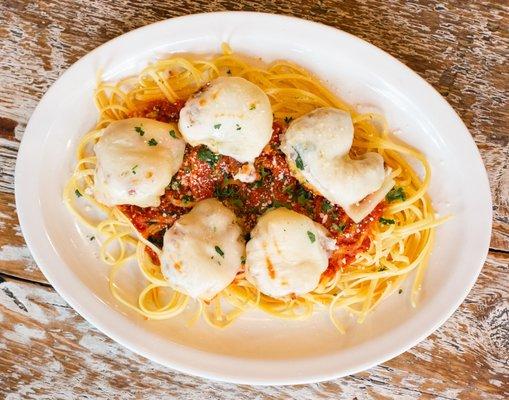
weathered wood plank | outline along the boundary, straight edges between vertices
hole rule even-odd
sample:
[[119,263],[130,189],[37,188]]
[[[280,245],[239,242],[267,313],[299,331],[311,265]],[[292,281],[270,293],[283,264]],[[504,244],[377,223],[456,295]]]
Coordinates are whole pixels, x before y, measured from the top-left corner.
[[0,4],[0,28],[2,64],[0,103],[0,192],[7,193],[2,199],[0,219],[0,271],[22,277],[44,281],[44,277],[36,270],[27,250],[20,238],[12,199],[14,167],[18,143],[30,115],[43,93],[71,63],[105,41],[139,26],[159,20],[192,12],[226,9],[245,9],[292,14],[338,27],[366,39],[397,57],[434,85],[449,101],[467,124],[480,149],[489,174],[494,203],[494,224],[491,248],[501,250],[509,250],[509,144],[507,95],[508,83],[504,52],[509,42],[503,28],[508,19],[508,7],[502,3],[483,1],[467,5],[461,2],[438,3],[426,2],[407,4],[401,1],[394,1],[384,5],[383,11],[377,1],[348,2],[302,2],[297,5],[289,1],[257,3],[252,7],[246,2],[220,1],[212,5],[207,1],[189,2],[176,5],[171,2],[146,2],[143,9],[128,1],[87,3],[72,0],[60,1],[31,2],[11,1]]
[[4,272],[10,275],[39,282],[47,282],[44,276],[38,268],[29,251],[26,245],[21,232],[15,210],[14,198],[13,194],[0,192],[0,272]]
[[500,399],[509,397],[508,375],[509,331],[507,289],[509,285],[509,254],[491,252],[478,283],[458,311],[441,329],[410,351],[382,365],[356,375],[324,383],[294,387],[251,387],[212,382],[174,372],[143,359],[110,340],[88,324],[49,287],[8,279],[0,284],[0,376],[4,393],[16,394],[23,398],[71,398],[78,394],[90,398],[178,398],[201,398],[203,392],[213,399],[291,398],[300,399],[339,397],[364,399],[389,398]]

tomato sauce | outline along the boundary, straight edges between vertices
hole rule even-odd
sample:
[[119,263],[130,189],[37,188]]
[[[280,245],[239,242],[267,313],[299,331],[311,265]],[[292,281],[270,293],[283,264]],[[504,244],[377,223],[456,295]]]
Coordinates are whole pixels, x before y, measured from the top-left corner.
[[[188,212],[195,202],[208,198],[214,197],[220,200],[237,215],[239,223],[248,238],[259,217],[270,208],[286,207],[309,217],[324,226],[337,241],[339,249],[330,259],[326,274],[331,274],[350,263],[358,253],[367,249],[370,243],[369,232],[383,213],[385,206],[383,201],[364,220],[357,224],[352,221],[339,206],[333,205],[323,197],[312,192],[300,184],[291,174],[284,155],[279,149],[280,139],[288,124],[275,122],[271,139],[254,163],[256,171],[256,180],[248,184],[233,178],[241,168],[242,164],[230,157],[213,153],[205,146],[186,146],[183,163],[161,198],[161,204],[157,207],[142,208],[131,205],[119,206],[120,210],[131,220],[136,229],[155,244],[161,247],[163,234],[180,216]],[[177,122],[179,113],[185,102],[180,101],[172,104],[166,101],[155,101],[142,110],[134,112],[131,116],[152,118],[164,122]]]

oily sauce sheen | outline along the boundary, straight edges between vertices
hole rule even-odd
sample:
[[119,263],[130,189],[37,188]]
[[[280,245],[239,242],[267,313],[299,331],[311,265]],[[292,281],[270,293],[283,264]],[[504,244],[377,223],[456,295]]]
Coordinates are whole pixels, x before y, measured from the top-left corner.
[[[385,202],[380,203],[364,220],[356,225],[339,206],[332,205],[325,198],[306,189],[291,175],[284,154],[279,150],[280,138],[288,124],[284,122],[275,122],[271,139],[254,163],[256,170],[256,181],[248,184],[232,178],[240,169],[242,164],[230,157],[213,153],[205,146],[187,146],[181,168],[175,175],[161,198],[161,204],[157,207],[143,208],[131,205],[122,205],[118,208],[131,220],[137,230],[155,244],[162,248],[162,238],[166,229],[170,227],[182,215],[189,212],[194,203],[201,200],[214,197],[220,200],[237,215],[239,223],[248,238],[258,219],[268,209],[276,207],[286,207],[309,217],[324,226],[337,241],[340,249],[331,256],[326,274],[332,274],[352,261],[356,254],[367,249],[370,242],[369,233],[372,227],[382,215],[385,207]],[[149,104],[143,109],[133,113],[130,117],[145,117],[164,122],[178,122],[179,112],[184,104],[183,100],[172,104],[162,99]],[[151,253],[153,261],[158,263],[156,255]]]

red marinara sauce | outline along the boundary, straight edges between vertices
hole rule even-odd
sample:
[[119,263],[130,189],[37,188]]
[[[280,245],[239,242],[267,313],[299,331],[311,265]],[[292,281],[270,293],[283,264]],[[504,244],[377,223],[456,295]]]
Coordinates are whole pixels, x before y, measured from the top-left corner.
[[[279,149],[280,137],[285,131],[287,124],[275,122],[271,139],[254,163],[256,171],[256,180],[251,183],[245,183],[233,178],[243,165],[230,157],[214,153],[205,146],[186,146],[183,163],[166,189],[159,206],[143,208],[131,205],[122,205],[118,208],[130,219],[137,230],[156,245],[162,248],[162,239],[165,231],[182,215],[188,212],[195,202],[208,198],[214,197],[220,200],[237,215],[239,223],[248,237],[249,233],[255,226],[258,218],[270,208],[286,207],[309,217],[324,226],[336,240],[339,248],[329,260],[329,266],[325,274],[332,274],[349,264],[359,252],[366,250],[370,243],[369,234],[373,225],[377,223],[385,208],[385,202],[380,203],[364,220],[357,224],[352,221],[339,206],[333,205],[323,197],[310,191],[300,184],[291,174],[284,155]],[[173,103],[163,100],[149,103],[144,109],[135,112],[130,116],[151,118],[164,122],[178,122],[179,113],[184,104],[183,100]],[[158,263],[157,257],[149,251],[153,261]]]

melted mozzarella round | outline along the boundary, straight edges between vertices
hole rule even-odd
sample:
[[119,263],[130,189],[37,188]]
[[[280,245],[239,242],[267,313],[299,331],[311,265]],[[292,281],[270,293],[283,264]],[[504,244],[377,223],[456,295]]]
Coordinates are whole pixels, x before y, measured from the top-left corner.
[[327,237],[325,228],[303,215],[285,208],[279,208],[268,212],[261,217],[251,233],[251,239],[246,246],[246,277],[252,283],[263,293],[272,297],[280,297],[290,294],[302,295],[311,291],[318,285],[321,274],[326,270],[330,252],[335,249],[335,241]]
[[185,146],[185,142],[179,138],[175,138],[170,135],[171,130],[176,137],[178,133],[176,125],[143,118],[132,118],[113,122],[105,129],[103,134],[94,147],[97,160],[94,183],[94,196],[100,202],[108,206],[124,204],[130,204],[142,207],[156,206],[160,205],[160,197],[171,180],[182,164]]
[[162,258],[162,272],[175,289],[194,298],[209,300],[231,283],[235,277],[241,266],[241,259],[245,250],[245,246],[241,230],[237,224],[235,215],[220,202],[215,199],[207,199],[196,204],[191,212],[183,216],[165,233]]
[[387,173],[384,169],[384,160],[378,153],[370,152],[366,153],[357,159],[350,158],[349,153],[353,141],[354,129],[350,114],[342,110],[331,108],[319,108],[293,121],[288,128],[282,141],[281,149],[285,154],[293,174],[304,184],[328,199],[332,203],[337,204],[344,208],[351,218],[357,223],[368,214],[376,205],[373,200],[381,196],[371,196],[369,202],[359,205],[369,195],[378,191],[383,187],[389,186]]
[[259,87],[243,78],[237,77],[220,77],[211,82],[187,101],[185,106],[180,113],[179,128],[186,141],[194,146],[201,144],[206,145],[215,152],[229,156],[241,162],[253,162],[270,140],[272,133],[272,125],[273,119],[271,107],[268,97]]

